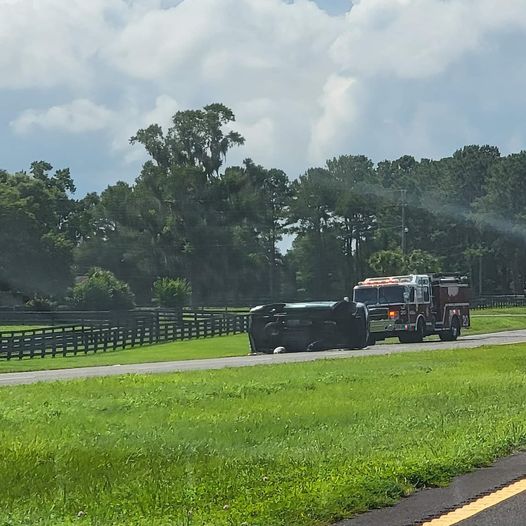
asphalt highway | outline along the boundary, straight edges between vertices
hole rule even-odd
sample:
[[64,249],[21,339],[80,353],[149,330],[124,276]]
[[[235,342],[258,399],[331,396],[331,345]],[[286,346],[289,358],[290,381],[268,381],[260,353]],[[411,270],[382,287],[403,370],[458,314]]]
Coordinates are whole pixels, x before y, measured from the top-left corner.
[[129,374],[147,374],[219,369],[300,362],[305,362],[323,359],[336,359],[365,356],[384,355],[406,352],[431,351],[442,349],[462,349],[479,347],[485,345],[500,345],[526,342],[526,330],[517,330],[504,332],[463,337],[455,342],[449,342],[431,341],[420,344],[380,344],[361,350],[341,350],[284,354],[247,356],[211,359],[134,364],[90,367],[29,372],[7,373],[0,374],[0,386],[78,379],[92,377],[111,376]]
[[524,526],[526,523],[526,491],[520,494],[486,510],[474,516],[459,523],[459,526]]
[[[462,526],[524,526],[526,522],[526,491],[492,505],[490,500],[499,501],[499,492],[513,486],[515,480],[523,484],[526,476],[526,453],[520,453],[498,461],[493,465],[456,478],[448,487],[423,490],[410,497],[403,499],[393,507],[376,510],[360,515],[353,519],[340,522],[333,526],[451,526],[455,525]],[[481,510],[467,518],[470,504],[474,505],[475,511]],[[490,503],[486,503],[489,497]]]

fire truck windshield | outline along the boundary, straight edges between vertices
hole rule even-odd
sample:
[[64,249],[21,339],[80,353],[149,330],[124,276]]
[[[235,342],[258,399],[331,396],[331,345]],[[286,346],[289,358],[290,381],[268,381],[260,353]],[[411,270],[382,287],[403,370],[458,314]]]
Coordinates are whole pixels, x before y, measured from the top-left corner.
[[385,286],[383,287],[379,287],[379,304],[389,304],[404,303],[404,296],[405,286]]
[[354,289],[354,301],[363,303],[367,305],[379,305],[405,303],[404,294],[406,286],[394,285],[392,286],[370,287],[362,287]]
[[364,287],[362,288],[356,288],[354,291],[354,301],[357,302],[363,303],[366,305],[374,305],[378,303],[378,287]]

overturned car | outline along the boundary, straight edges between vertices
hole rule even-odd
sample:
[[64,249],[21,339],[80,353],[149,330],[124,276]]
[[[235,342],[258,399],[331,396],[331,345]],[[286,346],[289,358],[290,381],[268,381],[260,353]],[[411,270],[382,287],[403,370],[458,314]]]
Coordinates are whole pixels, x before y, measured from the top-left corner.
[[249,340],[252,353],[258,353],[317,351],[332,349],[360,349],[366,347],[369,339],[369,324],[367,308],[364,304],[343,300],[345,301],[333,302],[279,303],[255,307],[250,311],[249,330]]

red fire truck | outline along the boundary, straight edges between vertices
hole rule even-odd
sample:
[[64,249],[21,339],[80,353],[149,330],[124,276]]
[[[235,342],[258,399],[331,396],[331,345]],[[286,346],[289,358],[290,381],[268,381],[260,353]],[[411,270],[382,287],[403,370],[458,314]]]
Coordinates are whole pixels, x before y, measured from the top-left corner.
[[391,337],[398,337],[401,343],[412,343],[421,342],[425,336],[436,334],[444,341],[453,341],[457,339],[462,329],[470,326],[469,302],[470,290],[467,278],[459,274],[452,274],[430,274],[369,278],[359,283],[354,289],[354,301],[366,304],[369,312],[370,326],[370,344]]

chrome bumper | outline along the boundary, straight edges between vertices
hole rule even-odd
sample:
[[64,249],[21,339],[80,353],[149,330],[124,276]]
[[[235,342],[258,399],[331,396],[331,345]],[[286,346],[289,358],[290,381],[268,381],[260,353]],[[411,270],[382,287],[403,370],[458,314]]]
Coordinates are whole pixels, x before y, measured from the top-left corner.
[[403,324],[397,323],[391,320],[370,320],[370,333],[383,333],[388,332],[405,331],[409,330],[407,324]]

